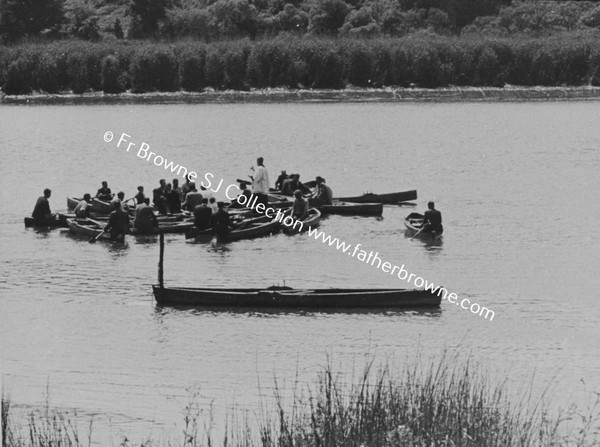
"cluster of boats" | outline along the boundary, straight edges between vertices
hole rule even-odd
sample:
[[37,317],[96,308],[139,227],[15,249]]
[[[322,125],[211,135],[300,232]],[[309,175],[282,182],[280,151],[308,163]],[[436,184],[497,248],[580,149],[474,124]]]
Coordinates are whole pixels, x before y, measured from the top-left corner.
[[[306,231],[319,225],[322,216],[331,214],[365,216],[382,216],[383,204],[398,204],[416,199],[417,194],[416,190],[385,194],[367,193],[361,196],[335,198],[330,205],[323,205],[316,208],[310,208],[301,225],[288,226],[282,224],[282,216],[290,214],[293,201],[275,190],[269,196],[269,204],[272,208],[286,210],[277,218],[270,218],[251,209],[230,207],[229,211],[233,225],[227,242],[260,237],[276,233],[281,230],[289,235]],[[93,197],[90,204],[91,216],[87,218],[79,218],[72,214],[58,214],[55,221],[45,223],[44,227],[68,227],[72,233],[88,237],[109,240],[109,235],[103,232],[112,209],[111,203]],[[195,227],[192,213],[185,211],[180,213],[157,217],[158,226],[153,233],[184,233],[187,241],[198,243],[208,242],[213,239],[212,229],[200,230]],[[71,211],[82,199],[75,197],[67,197],[67,208]],[[36,226],[33,218],[25,217],[25,227]],[[131,228],[131,235],[137,235],[136,229]]]

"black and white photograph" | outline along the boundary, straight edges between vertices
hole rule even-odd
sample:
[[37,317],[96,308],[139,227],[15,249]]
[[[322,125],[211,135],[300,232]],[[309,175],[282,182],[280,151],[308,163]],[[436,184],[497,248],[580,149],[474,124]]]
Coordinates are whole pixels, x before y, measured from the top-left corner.
[[484,0],[0,0],[0,175],[3,209],[0,223],[0,432],[4,447],[600,447],[600,1]]

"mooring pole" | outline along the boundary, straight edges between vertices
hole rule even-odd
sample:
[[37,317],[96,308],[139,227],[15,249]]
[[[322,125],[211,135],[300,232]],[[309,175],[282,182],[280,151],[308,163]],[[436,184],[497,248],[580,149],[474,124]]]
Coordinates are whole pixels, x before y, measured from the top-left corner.
[[160,231],[160,250],[158,268],[158,282],[161,289],[164,288],[164,283],[163,278],[164,272],[163,268],[164,260],[164,235],[163,231]]

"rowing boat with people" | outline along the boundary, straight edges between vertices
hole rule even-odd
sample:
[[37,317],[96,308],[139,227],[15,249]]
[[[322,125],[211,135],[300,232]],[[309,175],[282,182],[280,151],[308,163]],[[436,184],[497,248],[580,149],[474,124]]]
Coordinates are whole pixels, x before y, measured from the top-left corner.
[[[251,219],[248,219],[236,224],[234,228],[227,236],[227,242],[231,242],[241,240],[267,236],[279,232],[280,221],[276,219],[272,219],[266,216],[262,216]],[[201,230],[195,229],[186,232],[186,242],[197,243],[206,243],[211,241],[215,237],[212,229]]]
[[416,237],[425,240],[437,240],[441,239],[442,235],[434,232],[428,231],[427,232],[423,231],[423,226],[424,218],[423,214],[413,212],[408,215],[404,220],[404,224],[406,228],[406,234],[412,238]]
[[[405,191],[381,194],[377,194],[369,192],[359,196],[335,197],[332,199],[336,201],[358,203],[370,203],[393,204],[397,204],[410,201],[417,199],[417,190],[408,190],[410,191]],[[271,190],[269,194],[269,200],[275,202],[286,198],[290,196],[282,194],[280,190]]]
[[[295,219],[293,225],[282,225],[282,231],[287,234],[296,234],[308,231],[312,228],[316,228],[319,224],[321,217],[321,213],[318,209],[314,208],[310,208],[307,213],[307,215],[304,219],[296,221]],[[292,210],[289,210],[286,214],[286,216],[291,216]],[[301,222],[302,225],[297,224],[297,222]]]

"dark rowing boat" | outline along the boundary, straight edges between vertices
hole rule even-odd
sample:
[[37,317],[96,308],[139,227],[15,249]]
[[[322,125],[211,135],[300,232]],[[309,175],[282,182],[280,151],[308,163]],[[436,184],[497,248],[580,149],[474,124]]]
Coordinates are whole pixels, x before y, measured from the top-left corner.
[[263,289],[228,289],[204,288],[162,287],[153,284],[153,291],[157,304],[163,306],[222,307],[277,308],[407,308],[432,307],[440,307],[441,297],[428,291],[420,290],[392,289],[293,289],[289,287],[274,286]]
[[55,219],[47,220],[41,223],[36,221],[31,217],[25,217],[24,220],[25,227],[28,228],[34,227],[35,228],[56,228],[60,227],[67,228],[68,226],[67,221],[67,217],[61,214],[57,214]]
[[[261,216],[253,219],[249,219],[238,224],[229,234],[226,242],[231,242],[246,239],[250,239],[267,236],[279,232],[280,222],[275,219],[271,219],[265,216]],[[193,228],[186,232],[186,242],[197,243],[206,243],[211,241],[214,236],[212,229],[200,230]]]
[[333,201],[332,205],[324,205],[319,207],[319,210],[324,214],[352,215],[365,216],[378,216],[382,215],[383,209],[383,204],[379,203],[352,203]]
[[366,193],[360,196],[346,197],[339,197],[333,199],[335,200],[358,203],[371,203],[392,204],[396,204],[417,199],[417,190],[410,190],[408,191],[398,192],[382,194]]
[[293,289],[289,287],[273,286],[261,289],[253,288],[200,288],[178,287],[164,287],[164,234],[160,233],[160,254],[158,268],[158,285],[152,285],[156,302],[160,306],[202,307],[217,308],[283,308],[324,309],[362,309],[385,308],[435,308],[441,305],[441,295],[424,290],[388,289]]

